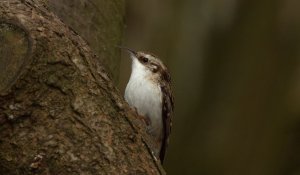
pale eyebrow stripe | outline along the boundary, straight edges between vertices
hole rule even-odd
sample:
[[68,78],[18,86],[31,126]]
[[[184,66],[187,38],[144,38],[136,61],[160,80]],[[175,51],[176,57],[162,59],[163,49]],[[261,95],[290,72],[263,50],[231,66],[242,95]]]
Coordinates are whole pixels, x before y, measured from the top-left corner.
[[153,58],[151,59],[156,58],[154,56],[150,54],[146,54],[145,56],[149,58]]

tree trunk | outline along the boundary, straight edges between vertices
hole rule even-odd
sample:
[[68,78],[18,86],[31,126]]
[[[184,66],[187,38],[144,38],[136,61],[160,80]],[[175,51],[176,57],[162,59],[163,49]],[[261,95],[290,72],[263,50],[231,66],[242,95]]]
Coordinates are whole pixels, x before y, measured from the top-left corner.
[[[151,154],[151,142],[143,129],[144,124],[122,99],[112,83],[100,60],[78,34],[69,28],[53,14],[43,0],[1,0],[0,5],[0,149],[0,174],[8,175],[13,174],[112,174],[165,174],[160,165]],[[113,40],[101,40],[97,44],[106,46],[113,44]],[[99,57],[108,57],[107,53]],[[110,53],[117,52],[111,50]],[[116,26],[120,29],[121,25]]]

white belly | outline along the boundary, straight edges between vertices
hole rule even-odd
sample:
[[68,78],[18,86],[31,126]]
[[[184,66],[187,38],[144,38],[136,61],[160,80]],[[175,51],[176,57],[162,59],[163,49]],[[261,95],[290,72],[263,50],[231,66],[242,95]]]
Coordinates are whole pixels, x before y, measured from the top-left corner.
[[135,77],[136,78],[131,78],[126,88],[125,93],[125,99],[129,104],[130,105],[136,108],[139,114],[150,119],[150,125],[147,129],[147,131],[157,139],[161,142],[163,129],[162,114],[162,95],[161,91],[160,86],[159,86],[151,81],[143,78]]

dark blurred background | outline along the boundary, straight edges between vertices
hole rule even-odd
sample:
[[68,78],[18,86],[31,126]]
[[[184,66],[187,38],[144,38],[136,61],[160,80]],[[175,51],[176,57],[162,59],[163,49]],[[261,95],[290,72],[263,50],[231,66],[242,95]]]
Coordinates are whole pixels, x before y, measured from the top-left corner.
[[[150,0],[128,0],[127,5],[125,35],[123,45],[138,50],[146,50],[154,53],[160,57],[169,68],[172,74],[175,99],[175,112],[173,128],[169,147],[164,167],[170,175],[196,174],[207,175],[300,175],[300,0],[294,0]],[[131,64],[128,55],[124,54],[122,60],[119,85],[123,92],[129,77]]]

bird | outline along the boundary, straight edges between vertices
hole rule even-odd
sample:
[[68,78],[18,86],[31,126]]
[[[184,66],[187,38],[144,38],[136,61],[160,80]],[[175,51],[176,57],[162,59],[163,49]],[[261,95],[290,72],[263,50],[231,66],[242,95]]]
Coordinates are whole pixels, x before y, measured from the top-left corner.
[[173,111],[174,111],[174,99],[172,94],[171,83],[171,77],[169,72],[167,68],[160,59],[156,56],[147,52],[141,51],[135,51],[131,49],[124,47],[119,47],[126,50],[129,52],[132,63],[131,68],[131,74],[129,80],[125,89],[125,94],[124,96],[126,101],[131,107],[136,109],[139,115],[143,116],[147,124],[146,129],[147,132],[153,139],[155,146],[152,150],[156,158],[159,158],[161,163],[163,164],[166,152],[167,147],[169,143],[169,137],[171,132]]

